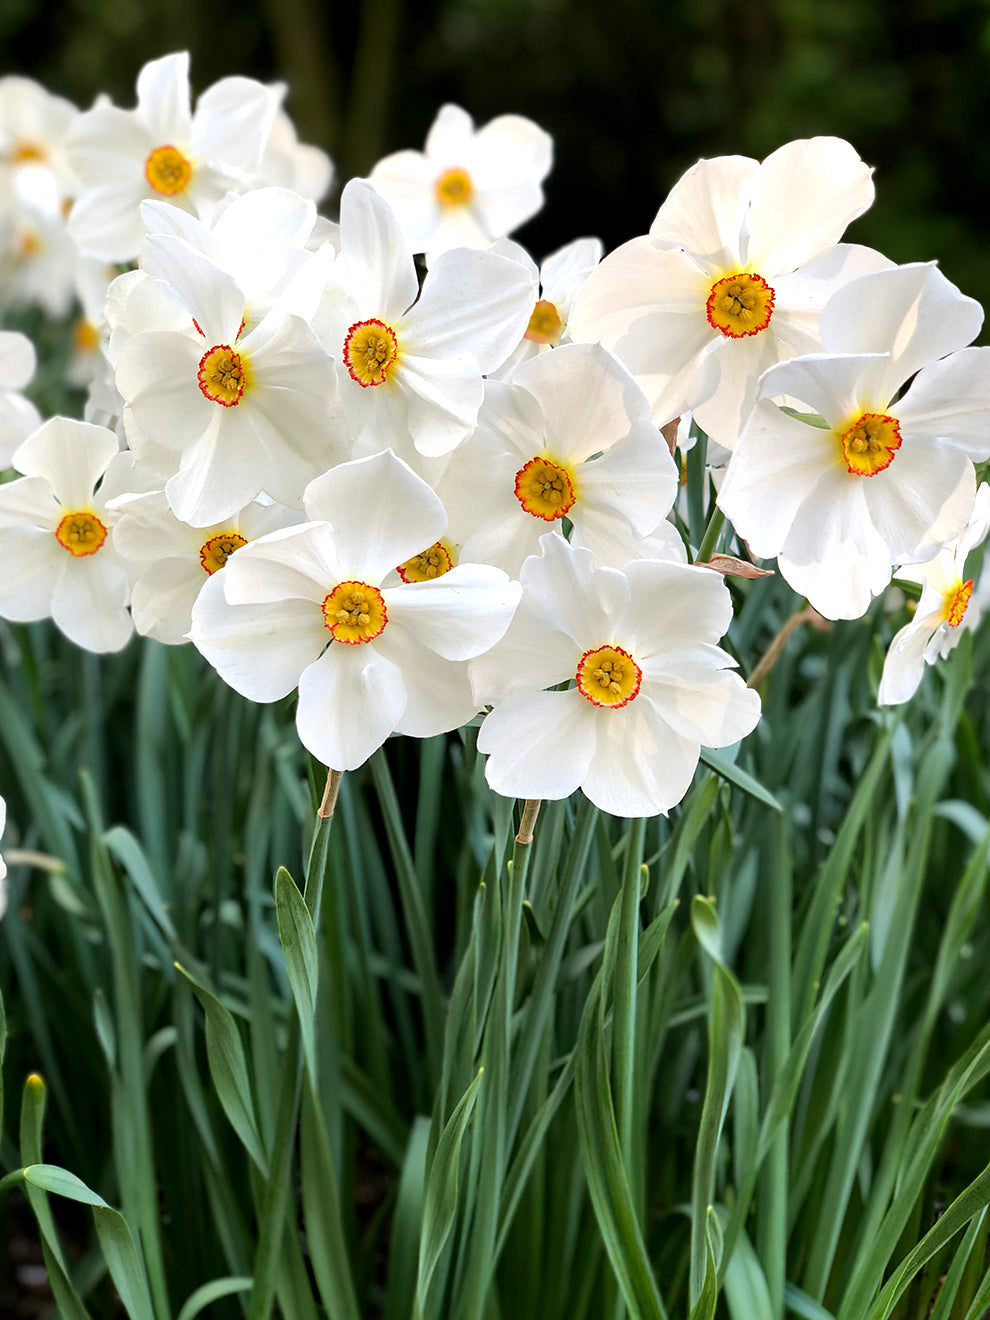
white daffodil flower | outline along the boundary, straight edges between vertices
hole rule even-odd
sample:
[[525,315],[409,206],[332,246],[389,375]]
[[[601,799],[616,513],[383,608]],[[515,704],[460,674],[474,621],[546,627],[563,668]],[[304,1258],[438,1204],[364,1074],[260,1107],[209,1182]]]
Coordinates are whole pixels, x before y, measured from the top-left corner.
[[678,492],[678,473],[663,437],[651,420],[649,404],[636,383],[618,360],[599,345],[566,345],[520,365],[510,382],[489,382],[478,431],[455,452],[437,489],[451,517],[450,533],[468,560],[492,563],[515,576],[528,556],[538,552],[540,537],[551,528],[562,532],[565,517],[572,525],[572,540],[591,549],[599,563],[620,566],[630,559],[650,557],[655,551],[638,545],[638,538],[660,534],[670,558],[684,559],[683,547],[673,526],[664,522]]
[[[141,270],[169,285],[184,262],[183,241],[231,276],[244,295],[243,330],[250,329],[274,308],[310,320],[321,295],[324,262],[332,263],[332,249],[318,257],[308,248],[317,220],[315,204],[283,188],[257,188],[241,195],[230,194],[217,207],[209,223],[160,201],[142,203],[141,215],[149,233],[142,250]],[[148,324],[145,328],[169,328]]]
[[254,182],[255,187],[275,186],[289,190],[315,203],[319,203],[329,191],[334,178],[334,165],[327,153],[313,145],[300,143],[293,121],[280,105],[275,114]]
[[50,617],[75,644],[90,651],[107,652],[122,649],[134,631],[127,609],[130,586],[126,569],[113,544],[114,512],[105,506],[112,480],[103,478],[119,454],[116,436],[107,429],[58,416],[47,422],[18,448],[12,459],[23,477],[0,487],[0,556],[6,568],[0,582],[0,615],[20,623]]
[[393,731],[424,737],[458,727],[477,712],[465,661],[488,649],[504,634],[518,601],[519,586],[494,567],[462,563],[439,576],[387,586],[384,581],[394,568],[418,557],[443,536],[447,519],[436,495],[394,453],[386,452],[338,466],[309,485],[303,503],[310,522],[265,536],[242,548],[205,584],[193,608],[192,640],[228,684],[255,702],[278,701],[298,686],[297,727],[302,743],[327,766],[341,770],[357,768]]
[[[479,731],[478,749],[488,755],[486,778],[495,791],[508,797],[563,799],[579,788],[596,806],[617,816],[636,817],[665,813],[685,796],[697,765],[701,746],[718,747],[734,744],[757,725],[761,700],[730,670],[735,661],[715,644],[731,623],[732,601],[720,577],[704,568],[661,561],[636,561],[621,571],[595,567],[590,552],[572,547],[560,537],[544,536],[541,556],[528,559],[521,572],[522,601],[504,640],[471,665],[477,698],[495,704]],[[547,690],[572,681],[566,690]]]
[[169,248],[171,286],[187,310],[187,326],[181,330],[141,332],[128,337],[117,356],[116,383],[125,404],[125,426],[130,444],[142,459],[147,443],[181,456],[178,469],[164,487],[172,512],[183,521],[202,528],[228,519],[264,491],[282,504],[297,507],[305,484],[334,461],[328,439],[335,385],[332,364],[305,320],[273,311],[249,331],[242,333],[246,299],[232,278],[180,239]]
[[116,549],[127,562],[134,577],[131,600],[131,612],[137,632],[172,646],[187,641],[193,604],[207,578],[223,567],[231,555],[250,542],[273,531],[302,522],[302,513],[277,504],[251,503],[228,519],[207,528],[193,528],[174,517],[163,492],[159,491],[114,501],[121,515],[114,528]]
[[410,442],[420,454],[433,458],[450,452],[475,429],[484,394],[482,375],[500,366],[524,334],[537,289],[533,276],[513,261],[488,253],[463,249],[445,254],[432,265],[420,292],[413,256],[388,205],[365,180],[354,180],[345,187],[341,203],[339,257],[332,267],[327,290],[313,324],[328,351],[339,360],[340,404],[355,440],[364,431],[379,449],[384,443],[398,452]]
[[878,704],[895,705],[908,701],[920,685],[926,665],[933,665],[938,658],[945,658],[958,643],[964,626],[975,628],[979,622],[980,604],[973,594],[973,580],[964,580],[966,560],[970,552],[985,540],[990,528],[990,486],[983,482],[977,492],[972,517],[965,531],[926,564],[900,566],[896,576],[922,584],[923,589],[912,619],[893,638],[886,656],[878,694]]
[[0,217],[15,213],[25,206],[35,215],[61,219],[63,205],[75,195],[78,181],[69,166],[66,154],[66,142],[70,127],[80,112],[71,102],[53,95],[33,80],[15,75],[0,77]]
[[21,442],[41,424],[41,418],[35,406],[20,393],[33,377],[36,367],[36,356],[33,344],[27,337],[17,332],[0,331],[0,470],[9,467],[14,452]]
[[[717,502],[756,556],[776,559],[786,581],[828,619],[858,618],[889,580],[893,564],[927,561],[961,532],[971,514],[976,486],[973,463],[990,457],[990,348],[958,348],[978,333],[983,311],[931,266],[907,266],[865,277],[837,294],[821,319],[830,345],[849,345],[842,353],[808,355],[774,367],[761,380],[762,397],[733,454]],[[776,406],[780,398],[818,423],[813,425]]]
[[873,203],[872,173],[849,144],[837,138],[821,137],[788,143],[761,162],[737,156],[698,161],[673,188],[646,236],[631,240],[606,257],[583,286],[572,309],[568,326],[573,340],[598,340],[618,354],[645,390],[659,424],[691,408],[700,426],[718,443],[731,450],[756,399],[759,376],[775,362],[821,349],[817,320],[828,296],[851,278],[892,264],[878,252],[837,242],[848,224]]
[[406,149],[382,159],[373,169],[369,180],[393,209],[412,251],[426,253],[428,260],[454,247],[483,248],[514,230],[538,211],[544,202],[541,184],[552,166],[553,140],[531,120],[517,115],[501,115],[476,131],[471,115],[454,104],[443,105],[429,132],[423,153]]
[[74,120],[69,140],[69,158],[82,183],[69,220],[70,231],[83,252],[108,261],[121,262],[137,258],[145,232],[139,211],[141,200],[158,198],[205,218],[229,190],[242,191],[251,185],[269,134],[282,91],[243,77],[223,78],[200,95],[194,112],[190,109],[189,54],[182,51],[145,64],[137,79],[137,108],[128,112],[103,101]]
[[53,214],[24,205],[15,214],[0,217],[0,305],[37,305],[52,318],[61,319],[70,312],[74,296],[74,281],[80,253],[68,233],[65,221],[60,212]]
[[539,283],[538,297],[522,340],[507,360],[488,378],[509,379],[518,365],[561,344],[571,342],[568,325],[571,307],[578,292],[602,259],[603,247],[600,239],[589,237],[575,240],[547,257],[539,268],[524,248],[511,240],[503,239],[492,245],[492,251],[516,261],[535,276]]

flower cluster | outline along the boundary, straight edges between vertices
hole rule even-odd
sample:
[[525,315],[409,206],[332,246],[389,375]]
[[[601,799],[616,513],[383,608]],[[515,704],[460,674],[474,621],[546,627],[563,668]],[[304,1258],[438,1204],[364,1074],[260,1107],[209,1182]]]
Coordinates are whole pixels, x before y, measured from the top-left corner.
[[[990,457],[986,350],[970,348],[980,311],[931,265],[896,267],[879,253],[839,241],[873,197],[871,173],[849,144],[829,137],[788,144],[761,163],[738,157],[699,162],[674,188],[647,234],[604,258],[597,238],[577,238],[538,265],[508,234],[539,208],[553,144],[533,122],[507,114],[478,129],[458,106],[443,107],[421,152],[400,151],[343,188],[336,225],[316,214],[332,168],[320,152],[299,145],[280,105],[283,88],[224,78],[190,104],[187,55],[167,56],[142,69],[132,112],[101,102],[84,114],[19,79],[0,83],[0,218],[11,235],[38,206],[59,230],[67,302],[78,297],[93,341],[85,421],[41,420],[20,393],[34,370],[31,346],[16,335],[0,336],[0,460],[20,474],[0,488],[0,543],[9,569],[0,585],[0,615],[22,621],[50,616],[81,647],[115,651],[136,631],[172,645],[190,639],[231,686],[257,702],[298,694],[296,723],[302,743],[333,769],[356,768],[392,733],[435,735],[484,716],[477,742],[497,792],[534,798],[566,796],[578,788],[604,809],[628,817],[667,811],[687,790],[702,747],[729,747],[755,728],[761,707],[718,644],[732,620],[732,599],[720,574],[696,562],[673,513],[680,477],[667,436],[686,412],[730,455],[718,479],[720,506],[741,539],[831,619],[857,617],[900,565],[915,564],[933,596],[894,648],[904,657],[927,656],[961,620],[969,597],[961,561],[987,528],[973,464]],[[2,239],[18,270],[9,297],[31,297],[26,248]],[[885,677],[881,700],[902,700],[909,681]],[[106,262],[135,264],[109,282]]]

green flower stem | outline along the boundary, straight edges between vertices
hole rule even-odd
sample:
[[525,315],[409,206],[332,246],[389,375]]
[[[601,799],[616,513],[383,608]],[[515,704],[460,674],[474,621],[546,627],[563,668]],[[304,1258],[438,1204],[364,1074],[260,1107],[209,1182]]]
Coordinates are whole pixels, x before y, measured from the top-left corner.
[[635,1047],[638,968],[639,913],[642,862],[646,822],[642,818],[629,822],[623,871],[613,999],[613,1084],[619,1144],[628,1179],[633,1187],[638,1183],[633,1138],[635,1099],[634,1089],[636,1051]]
[[[283,1264],[281,1257],[293,1151],[296,1143],[303,1075],[301,1030],[298,1016],[294,1013],[290,1016],[285,1054],[283,1058],[272,1145],[268,1155],[268,1179],[258,1205],[259,1231],[253,1284],[248,1303],[247,1320],[268,1320]],[[334,804],[340,782],[340,773],[332,770],[328,772],[326,789],[319,809],[306,872],[304,899],[318,930],[321,901],[327,867]]]
[[421,987],[423,1021],[431,1081],[434,1085],[442,1074],[443,1039],[446,1016],[446,1009],[436,962],[433,938],[412,856],[403,826],[397,797],[383,748],[379,748],[372,756],[369,762],[382,811],[396,872],[399,891],[415,968]]
[[695,562],[701,564],[709,561],[717,548],[718,542],[725,523],[725,516],[721,509],[716,505],[711,511],[702,541]]
[[512,858],[507,867],[509,880],[503,907],[500,969],[485,1035],[483,1062],[486,1086],[481,1098],[477,1128],[483,1142],[476,1212],[472,1230],[472,1246],[464,1292],[466,1299],[462,1314],[470,1320],[483,1320],[490,1291],[502,1194],[508,1163],[509,1139],[507,1129],[513,1001],[515,996],[522,909],[531,852],[534,826],[541,802],[529,799],[523,806],[519,830],[514,841]]
[[[91,829],[93,883],[106,928],[111,957],[118,1040],[117,1074],[115,1078],[114,1133],[120,1170],[127,1169],[128,1177],[122,1184],[126,1215],[138,1231],[156,1320],[167,1320],[171,1317],[160,1234],[160,1210],[145,1078],[144,1037],[140,976],[131,916],[120,878],[113,868],[103,837],[104,829],[93,779],[84,771],[81,777],[82,794]],[[127,1151],[126,1165],[121,1157]]]
[[[792,885],[790,864],[784,830],[784,817],[778,816],[772,822],[773,831],[765,874],[765,893],[769,938],[766,1068],[766,1093],[770,1093],[786,1066],[791,1046]],[[773,1140],[762,1175],[757,1220],[757,1250],[764,1267],[774,1320],[783,1320],[787,1237],[789,1120],[784,1118]]]

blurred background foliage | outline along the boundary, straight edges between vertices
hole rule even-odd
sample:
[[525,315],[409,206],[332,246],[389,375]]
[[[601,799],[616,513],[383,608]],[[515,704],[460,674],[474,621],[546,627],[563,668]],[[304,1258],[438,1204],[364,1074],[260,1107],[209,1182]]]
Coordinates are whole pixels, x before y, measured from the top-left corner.
[[0,70],[26,73],[85,107],[102,91],[126,107],[134,103],[134,78],[144,61],[173,49],[190,48],[196,88],[235,73],[287,81],[289,107],[303,138],[327,148],[338,166],[338,182],[367,171],[382,154],[405,147],[419,148],[440,102],[462,103],[481,122],[506,111],[529,115],[554,135],[557,155],[545,210],[518,235],[539,257],[581,233],[598,234],[609,248],[645,230],[670,186],[696,158],[734,152],[762,157],[788,139],[821,133],[845,136],[876,169],[877,205],[850,230],[851,239],[878,247],[898,262],[934,259],[963,290],[990,306],[990,253],[986,244],[985,200],[990,184],[990,2],[984,0],[626,0],[620,5],[584,0],[381,0],[361,5],[321,4],[319,0],[242,0],[230,9],[203,8],[196,0],[4,0],[0,8]]

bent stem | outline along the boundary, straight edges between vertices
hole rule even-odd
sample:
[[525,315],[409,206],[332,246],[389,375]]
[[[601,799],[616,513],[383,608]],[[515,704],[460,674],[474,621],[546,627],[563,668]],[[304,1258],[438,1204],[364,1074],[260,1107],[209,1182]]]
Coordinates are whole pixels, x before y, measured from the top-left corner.
[[753,670],[747,682],[747,688],[756,689],[764,681],[779,658],[791,635],[801,626],[806,623],[824,631],[831,626],[813,606],[807,605],[786,620]]

